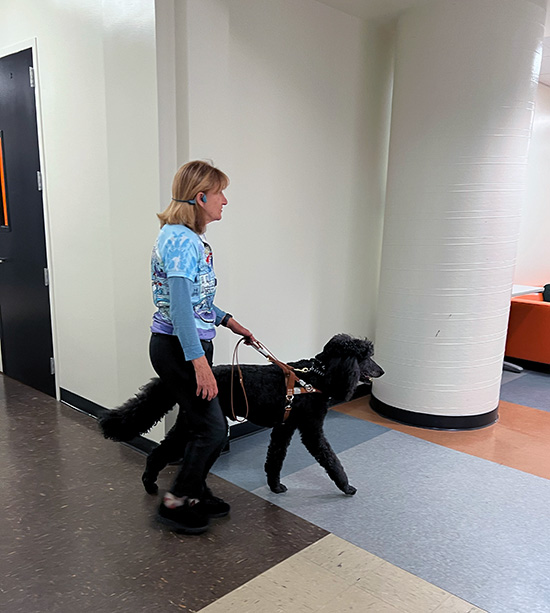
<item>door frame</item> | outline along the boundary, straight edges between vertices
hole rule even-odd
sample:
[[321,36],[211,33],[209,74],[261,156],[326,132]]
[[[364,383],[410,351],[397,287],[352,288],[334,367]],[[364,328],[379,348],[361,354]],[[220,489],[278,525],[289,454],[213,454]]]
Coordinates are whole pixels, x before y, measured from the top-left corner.
[[[53,267],[51,225],[48,192],[48,184],[44,152],[44,138],[42,120],[42,111],[40,89],[40,74],[37,47],[37,38],[33,37],[8,46],[0,47],[0,58],[31,48],[32,53],[35,83],[35,100],[39,156],[42,179],[42,199],[46,248],[46,263],[49,274],[49,284],[48,289],[51,317],[51,329],[55,370],[54,378],[56,399],[60,401],[60,396],[58,348],[56,328],[56,312],[53,285],[55,278],[55,272]],[[0,353],[0,373],[3,370]]]

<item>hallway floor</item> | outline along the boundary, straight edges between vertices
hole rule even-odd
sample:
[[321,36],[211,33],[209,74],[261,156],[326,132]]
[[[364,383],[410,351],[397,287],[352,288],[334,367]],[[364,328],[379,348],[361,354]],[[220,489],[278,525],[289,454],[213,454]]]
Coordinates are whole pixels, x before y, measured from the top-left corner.
[[[308,613],[312,612],[437,613],[550,613],[550,533],[547,528],[550,498],[550,374],[526,372],[520,374],[504,373],[499,422],[487,428],[470,432],[440,432],[407,427],[381,418],[370,409],[366,397],[329,411],[325,431],[358,491],[354,497],[343,497],[295,437],[283,470],[287,493],[273,495],[265,485],[263,465],[269,432],[262,431],[232,443],[231,452],[220,457],[208,484],[232,505],[231,517],[213,521],[211,529],[199,538],[173,534],[153,522],[159,498],[145,494],[140,482],[145,457],[127,446],[103,439],[94,419],[8,378],[0,376],[0,487],[4,524],[0,537],[0,611],[8,613],[122,612],[177,611],[213,613]],[[159,479],[161,490],[169,485],[176,467],[169,467]]]

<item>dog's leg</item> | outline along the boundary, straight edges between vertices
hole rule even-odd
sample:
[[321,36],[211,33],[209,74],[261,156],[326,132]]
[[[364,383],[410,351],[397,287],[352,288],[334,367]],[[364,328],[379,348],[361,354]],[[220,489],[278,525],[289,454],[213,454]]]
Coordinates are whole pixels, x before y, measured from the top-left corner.
[[288,490],[286,486],[280,482],[280,474],[289,444],[296,429],[296,426],[292,426],[287,423],[275,426],[272,430],[270,442],[267,453],[265,465],[265,469],[268,485],[273,493],[282,493]]
[[310,422],[300,426],[300,431],[302,442],[311,454],[326,471],[329,477],[332,479],[339,489],[347,495],[353,495],[357,492],[356,488],[349,484],[348,478],[341,463],[329,443],[324,434],[323,429]]
[[158,486],[156,482],[159,474],[169,463],[176,462],[183,457],[185,446],[185,433],[181,422],[177,422],[170,430],[163,441],[155,448],[150,452],[147,458],[145,471],[142,475],[142,482],[147,493],[154,495],[158,493]]

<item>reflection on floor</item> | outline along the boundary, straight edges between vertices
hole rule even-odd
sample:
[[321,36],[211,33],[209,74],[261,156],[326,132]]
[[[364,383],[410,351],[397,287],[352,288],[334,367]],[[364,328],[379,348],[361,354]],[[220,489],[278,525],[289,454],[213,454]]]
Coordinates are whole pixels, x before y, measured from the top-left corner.
[[[287,494],[275,495],[266,489],[263,465],[269,434],[263,431],[233,443],[231,452],[219,459],[210,482],[215,492],[232,503],[232,517],[214,521],[211,530],[200,537],[183,537],[168,532],[151,521],[158,501],[141,490],[140,476],[145,457],[128,447],[102,439],[94,420],[12,380],[0,377],[0,490],[4,522],[0,537],[0,610],[10,613],[64,611],[147,612],[159,609],[211,613],[333,612],[490,613],[548,613],[550,609],[550,536],[546,527],[550,500],[550,445],[550,375],[526,371],[518,375],[504,373],[499,423],[476,432],[441,432],[416,429],[385,420],[369,410],[368,399],[359,399],[328,413],[326,433],[358,491],[355,497],[344,497],[297,441],[293,441],[284,469]],[[161,475],[160,488],[167,488],[176,468],[171,467]]]

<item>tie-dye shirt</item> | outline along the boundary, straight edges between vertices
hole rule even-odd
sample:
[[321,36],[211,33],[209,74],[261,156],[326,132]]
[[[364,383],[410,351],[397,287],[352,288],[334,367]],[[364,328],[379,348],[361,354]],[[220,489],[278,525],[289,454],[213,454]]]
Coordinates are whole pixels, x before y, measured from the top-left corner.
[[216,335],[215,326],[218,318],[214,304],[217,282],[214,271],[212,249],[195,232],[183,225],[167,225],[162,226],[152,253],[151,266],[153,301],[158,310],[153,317],[152,331],[168,334],[174,334],[173,326],[170,316],[170,295],[167,277],[183,277],[190,280],[193,285],[191,300],[199,339],[210,340]]

